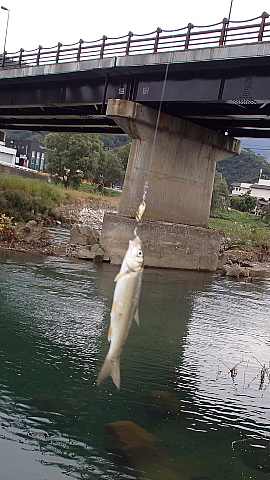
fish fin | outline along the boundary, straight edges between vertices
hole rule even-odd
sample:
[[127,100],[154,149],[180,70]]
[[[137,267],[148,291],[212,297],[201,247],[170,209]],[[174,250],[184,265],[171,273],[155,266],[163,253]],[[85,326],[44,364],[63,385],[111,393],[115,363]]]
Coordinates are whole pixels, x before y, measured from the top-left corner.
[[134,318],[137,324],[138,326],[139,324],[139,315],[138,308],[137,308],[134,315]]
[[99,387],[102,382],[110,375],[112,379],[118,390],[120,389],[120,363],[119,359],[114,360],[108,359],[106,358],[102,367],[99,373],[97,381],[97,386]]
[[110,343],[113,335],[113,328],[111,324],[110,325],[108,332],[108,340]]
[[111,314],[115,313],[116,309],[117,309],[118,303],[116,300],[114,303],[113,301],[112,309],[111,310]]
[[129,273],[128,269],[127,271],[126,271],[122,273],[119,272],[116,276],[114,280],[116,282],[121,278]]

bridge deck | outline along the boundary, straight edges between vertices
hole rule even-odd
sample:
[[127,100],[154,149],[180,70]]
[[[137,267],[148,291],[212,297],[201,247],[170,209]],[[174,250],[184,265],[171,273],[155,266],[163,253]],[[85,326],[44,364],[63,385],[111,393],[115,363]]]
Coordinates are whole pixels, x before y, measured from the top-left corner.
[[106,108],[109,97],[135,101],[154,108],[159,108],[166,66],[169,64],[168,76],[162,104],[162,111],[223,133],[238,137],[270,137],[270,42],[257,42],[251,44],[215,47],[162,53],[115,57],[66,63],[10,69],[0,71],[0,129],[22,129],[36,131],[57,131],[108,134],[119,134],[124,132],[112,120],[106,117]]

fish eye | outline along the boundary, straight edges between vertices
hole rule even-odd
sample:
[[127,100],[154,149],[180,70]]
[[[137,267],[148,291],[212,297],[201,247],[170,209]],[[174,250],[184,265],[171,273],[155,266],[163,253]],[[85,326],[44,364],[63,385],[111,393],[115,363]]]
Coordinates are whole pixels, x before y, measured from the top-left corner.
[[138,255],[139,257],[143,256],[143,254],[142,250],[138,250],[137,256]]

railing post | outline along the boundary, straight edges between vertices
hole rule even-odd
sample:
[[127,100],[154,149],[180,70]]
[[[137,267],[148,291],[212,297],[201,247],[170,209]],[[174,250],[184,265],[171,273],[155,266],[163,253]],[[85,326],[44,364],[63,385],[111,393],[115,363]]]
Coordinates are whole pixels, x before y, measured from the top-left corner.
[[133,37],[133,32],[129,31],[128,35],[128,39],[127,41],[125,55],[127,55],[128,57],[130,48],[131,40],[132,35]]
[[62,43],[60,42],[59,41],[56,55],[56,63],[59,63],[60,54],[60,50],[62,46]]
[[258,42],[261,42],[263,38],[263,36],[265,25],[266,18],[269,18],[269,14],[267,12],[263,12],[261,16],[262,20],[261,21],[258,37]]
[[42,47],[43,46],[39,45],[38,50],[37,56],[36,65],[39,65],[41,53]]
[[102,38],[102,41],[100,53],[100,58],[102,59],[104,57],[105,43],[107,39],[107,36],[104,35]]
[[19,67],[23,66],[22,65],[22,61],[24,49],[22,48],[20,49],[19,62]]
[[82,45],[84,42],[81,38],[79,41],[79,42],[77,54],[77,61],[81,61],[80,60]]
[[185,50],[187,50],[189,46],[190,39],[191,33],[191,29],[194,28],[194,25],[190,23],[189,23],[187,27],[187,30],[185,42]]
[[226,18],[224,18],[223,21],[223,25],[221,31],[219,42],[219,46],[221,46],[225,45],[226,38],[228,25],[229,24],[229,20]]
[[162,29],[158,27],[156,31],[156,36],[154,46],[154,53],[157,53],[159,40],[160,34],[162,31]]
[[8,52],[4,51],[3,53],[2,60],[2,69],[6,68],[5,67],[6,53]]

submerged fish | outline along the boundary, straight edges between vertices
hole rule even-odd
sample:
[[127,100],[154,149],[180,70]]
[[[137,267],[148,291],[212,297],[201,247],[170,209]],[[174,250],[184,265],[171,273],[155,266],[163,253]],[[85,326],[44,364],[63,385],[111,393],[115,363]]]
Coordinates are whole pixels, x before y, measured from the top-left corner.
[[134,239],[129,241],[129,246],[122,263],[121,268],[118,274],[115,278],[116,284],[113,299],[113,303],[110,316],[111,320],[108,335],[108,340],[110,343],[110,347],[103,365],[98,376],[97,383],[98,387],[110,374],[114,383],[119,390],[120,386],[120,357],[123,346],[128,334],[133,318],[139,325],[138,308],[142,280],[143,268],[143,257],[142,244],[140,239],[137,235]]

